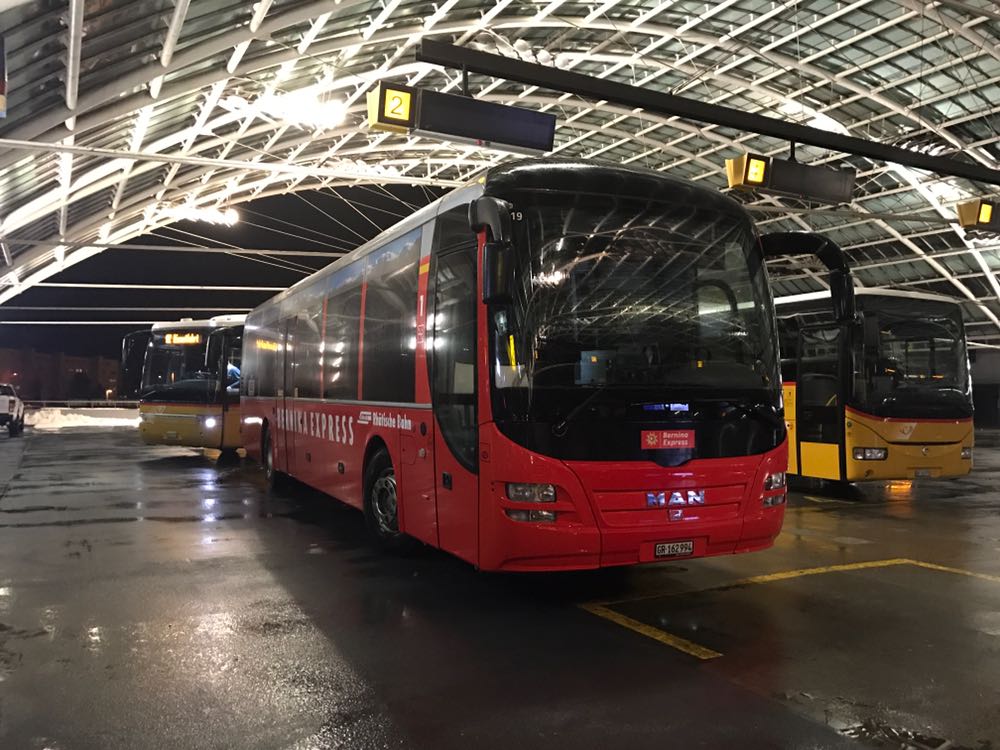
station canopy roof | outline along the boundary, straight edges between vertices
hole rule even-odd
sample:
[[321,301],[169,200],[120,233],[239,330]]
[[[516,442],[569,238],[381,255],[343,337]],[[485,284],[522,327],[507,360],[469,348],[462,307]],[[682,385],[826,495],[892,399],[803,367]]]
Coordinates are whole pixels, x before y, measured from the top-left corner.
[[[365,126],[365,93],[380,79],[454,92],[462,87],[459,73],[414,61],[419,40],[430,38],[797,122],[1000,169],[1000,7],[992,0],[587,0],[319,0],[67,0],[0,0],[0,34],[5,40],[8,81],[7,117],[0,121],[0,302],[6,302],[64,269],[175,220],[178,206],[227,207],[269,195],[358,184],[458,186],[490,166],[513,157],[510,153],[408,135],[369,131]],[[857,169],[854,201],[831,210],[799,200],[743,193],[736,196],[754,211],[762,231],[816,230],[845,247],[860,285],[934,293],[964,301],[970,337],[982,343],[1000,343],[1000,239],[970,238],[955,222],[955,203],[974,197],[997,197],[999,188],[799,145],[798,161]],[[548,111],[558,115],[555,155],[645,166],[725,190],[724,160],[746,151],[786,157],[787,142],[599,102],[475,74],[470,89],[475,97]],[[822,290],[823,268],[804,255],[771,264],[778,297]]]

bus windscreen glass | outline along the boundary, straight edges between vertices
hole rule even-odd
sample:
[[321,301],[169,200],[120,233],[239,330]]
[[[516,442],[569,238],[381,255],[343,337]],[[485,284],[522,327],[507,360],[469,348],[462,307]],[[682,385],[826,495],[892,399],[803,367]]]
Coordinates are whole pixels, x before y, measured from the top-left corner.
[[139,397],[146,401],[208,403],[216,400],[218,391],[218,374],[214,368],[207,367],[205,361],[205,336],[184,331],[182,335],[175,332],[158,333],[154,332],[149,345],[143,370],[142,390]]
[[868,326],[869,330],[877,330],[877,342],[870,340],[865,348],[864,370],[856,389],[855,397],[861,409],[879,416],[933,417],[937,415],[963,417],[971,416],[970,389],[967,352],[962,327],[961,312],[955,305],[916,299],[898,299],[880,298],[876,305],[869,304],[864,313],[866,319],[876,318],[877,324]]
[[[658,427],[689,426],[699,431],[699,456],[745,455],[773,449],[784,436],[777,417],[779,377],[772,307],[761,256],[749,223],[744,217],[679,201],[590,194],[521,191],[514,197],[515,291],[513,303],[492,309],[494,416],[531,448],[563,458],[645,458],[632,431],[651,421]],[[608,440],[607,428],[612,422],[621,427],[620,446]],[[693,457],[676,451],[660,458],[671,462]]]

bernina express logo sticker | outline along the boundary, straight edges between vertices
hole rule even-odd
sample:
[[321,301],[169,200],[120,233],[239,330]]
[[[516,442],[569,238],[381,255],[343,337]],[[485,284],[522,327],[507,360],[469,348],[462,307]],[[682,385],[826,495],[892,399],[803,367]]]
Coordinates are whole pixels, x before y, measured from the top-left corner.
[[687,490],[686,492],[676,491],[671,492],[668,497],[667,492],[647,492],[646,497],[647,507],[651,508],[701,505],[705,505],[705,490]]
[[655,431],[642,431],[641,436],[642,450],[673,449],[695,449],[695,430],[657,430]]

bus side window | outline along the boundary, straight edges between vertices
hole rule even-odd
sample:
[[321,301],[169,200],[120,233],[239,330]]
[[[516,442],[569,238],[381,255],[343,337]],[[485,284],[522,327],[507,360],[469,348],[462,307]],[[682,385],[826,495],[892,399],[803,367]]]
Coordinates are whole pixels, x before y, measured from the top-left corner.
[[326,301],[326,318],[323,345],[323,398],[352,400],[357,399],[358,367],[358,347],[360,331],[362,260],[338,271],[332,281],[332,290]]
[[295,391],[300,398],[320,398],[321,365],[322,317],[322,299],[314,299],[309,303],[309,308],[298,315],[295,322],[294,374],[293,378]]
[[422,228],[418,228],[376,250],[368,256],[365,273],[367,286],[365,306],[362,365],[363,375],[362,390],[364,400],[412,403],[415,397],[415,364],[418,264]]
[[280,349],[281,337],[277,321],[277,310],[273,308],[266,313],[267,317],[262,318],[251,335],[246,337],[246,345],[256,359],[256,365],[250,370],[257,373],[257,380],[253,385],[255,393],[248,392],[249,396],[274,397],[281,386],[282,356]]
[[433,408],[446,444],[459,462],[471,471],[478,470],[478,432],[475,391],[476,313],[477,290],[476,267],[477,239],[468,227],[468,206],[460,206],[439,216],[435,224],[432,270],[434,283],[434,322],[432,356],[432,378]]

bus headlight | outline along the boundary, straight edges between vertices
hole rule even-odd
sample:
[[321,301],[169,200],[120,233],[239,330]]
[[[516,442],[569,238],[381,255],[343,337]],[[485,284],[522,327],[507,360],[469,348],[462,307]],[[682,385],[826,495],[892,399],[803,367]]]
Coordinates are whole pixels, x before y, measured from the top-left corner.
[[217,420],[213,417],[208,417],[204,419],[204,425],[206,429],[211,429],[215,428],[217,424]]
[[554,486],[550,484],[506,483],[506,495],[511,501],[520,502],[533,502],[542,503],[555,502],[556,498],[556,494]]
[[972,447],[963,447],[961,450],[961,458],[963,459],[972,460]]
[[888,451],[887,448],[881,448],[855,447],[853,450],[853,456],[854,460],[886,460]]

